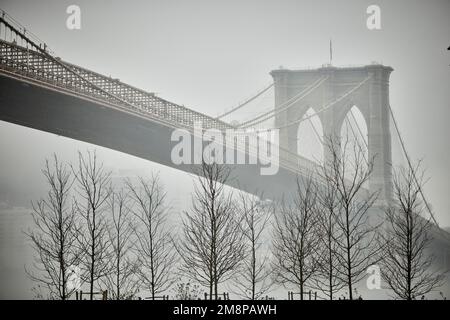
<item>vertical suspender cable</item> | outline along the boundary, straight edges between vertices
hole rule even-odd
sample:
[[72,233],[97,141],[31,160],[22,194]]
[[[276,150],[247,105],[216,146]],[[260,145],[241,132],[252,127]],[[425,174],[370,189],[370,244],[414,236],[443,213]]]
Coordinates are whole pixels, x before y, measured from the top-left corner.
[[421,187],[413,170],[413,167],[409,156],[406,149],[403,139],[401,135],[392,109],[390,105],[390,104],[388,105],[393,122],[398,136],[401,144],[402,149],[404,153],[409,167],[413,174],[413,179],[416,184],[420,194],[429,213],[436,226],[440,227],[439,226],[431,210],[431,208],[425,197],[425,196]]

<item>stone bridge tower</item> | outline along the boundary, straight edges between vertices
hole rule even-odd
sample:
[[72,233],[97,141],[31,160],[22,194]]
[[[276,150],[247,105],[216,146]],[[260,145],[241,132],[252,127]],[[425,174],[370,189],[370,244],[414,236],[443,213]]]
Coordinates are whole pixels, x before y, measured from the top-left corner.
[[[391,145],[389,99],[389,78],[393,68],[382,65],[374,64],[361,67],[351,67],[339,68],[327,65],[321,68],[308,70],[290,70],[282,69],[271,71],[275,84],[275,109],[287,109],[276,114],[275,121],[275,127],[282,127],[294,121],[302,118],[309,108],[317,112],[337,99],[337,102],[318,115],[323,127],[323,137],[333,136],[340,140],[341,128],[347,114],[354,105],[359,109],[365,120],[368,132],[368,150],[369,158],[374,157],[374,168],[370,184],[371,191],[380,190],[379,199],[382,204],[391,199],[392,188]],[[299,123],[280,129],[280,146],[298,154],[297,141],[297,136]],[[284,103],[312,85],[316,80],[320,84],[308,94],[288,108],[285,107],[297,99]],[[326,148],[324,148],[324,159],[328,159]],[[280,156],[289,156],[281,151]]]

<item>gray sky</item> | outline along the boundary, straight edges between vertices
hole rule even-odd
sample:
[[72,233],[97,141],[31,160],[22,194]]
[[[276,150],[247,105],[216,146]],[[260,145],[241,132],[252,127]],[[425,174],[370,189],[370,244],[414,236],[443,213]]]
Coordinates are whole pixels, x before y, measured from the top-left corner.
[[[6,11],[44,40],[56,54],[65,60],[113,77],[204,113],[215,115],[249,97],[271,81],[270,71],[281,66],[296,69],[308,66],[319,66],[328,61],[329,39],[333,39],[333,65],[366,64],[375,61],[394,67],[390,84],[390,100],[411,155],[415,159],[422,158],[430,179],[425,190],[441,225],[450,226],[450,127],[448,123],[450,119],[450,52],[446,50],[450,43],[450,0],[409,1],[290,1],[286,0],[244,1],[225,0],[155,1],[102,1],[0,0],[0,8]],[[40,172],[44,159],[54,151],[69,161],[74,158],[78,149],[87,149],[88,144],[6,123],[0,121],[0,200],[15,205],[27,205],[29,201],[41,195],[43,182]],[[186,198],[190,190],[190,178],[185,174],[120,153],[100,148],[100,154],[108,166],[117,170],[159,170],[170,193]],[[66,7],[71,4],[80,5],[82,17],[82,29],[74,31],[66,29]],[[381,30],[371,31],[366,28],[366,7],[374,3],[381,7]],[[269,95],[254,108],[267,108],[274,104]],[[247,112],[243,117],[253,115]]]

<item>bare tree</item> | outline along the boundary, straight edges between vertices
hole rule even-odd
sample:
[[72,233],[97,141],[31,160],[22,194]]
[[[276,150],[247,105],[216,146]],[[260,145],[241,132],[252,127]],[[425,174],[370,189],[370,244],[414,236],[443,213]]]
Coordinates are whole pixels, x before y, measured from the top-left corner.
[[138,260],[140,267],[140,279],[144,285],[150,291],[152,300],[160,293],[168,289],[176,280],[174,276],[173,269],[177,260],[177,253],[174,247],[172,234],[168,230],[166,226],[166,218],[168,211],[165,205],[166,194],[163,189],[158,176],[152,176],[148,181],[140,177],[138,185],[133,185],[130,180],[125,181],[129,190],[134,203],[132,211],[137,220],[138,226],[136,230]]
[[116,192],[112,192],[108,202],[111,214],[112,221],[109,230],[109,239],[111,246],[110,272],[106,274],[102,281],[105,285],[112,298],[116,300],[128,299],[134,296],[137,292],[139,288],[136,276],[138,273],[138,265],[135,257],[133,253],[134,244],[135,240],[133,238],[134,230],[134,226],[132,222],[128,196],[123,190]]
[[76,205],[77,211],[84,222],[83,232],[79,234],[79,244],[83,254],[82,265],[85,272],[84,279],[89,285],[90,295],[90,299],[93,299],[95,286],[98,280],[106,276],[110,271],[110,267],[109,260],[111,256],[110,249],[110,243],[108,240],[108,223],[107,219],[108,207],[108,201],[111,194],[110,178],[111,173],[105,170],[102,163],[100,163],[95,152],[88,151],[84,156],[80,151],[78,154],[78,166],[72,168],[75,175],[78,186],[77,190],[80,199],[76,200]]
[[382,262],[383,277],[398,299],[412,300],[426,294],[442,284],[443,275],[429,270],[433,262],[433,257],[426,254],[426,250],[431,240],[430,235],[430,221],[421,216],[424,208],[420,196],[420,190],[423,186],[423,173],[420,169],[420,162],[414,167],[407,169],[401,168],[394,175],[393,187],[394,191],[394,203],[386,211],[386,232],[383,237],[386,244]]
[[277,281],[283,284],[292,284],[298,287],[300,291],[300,299],[303,300],[308,283],[318,270],[318,265],[315,257],[319,239],[316,231],[317,213],[318,204],[317,201],[317,185],[311,176],[304,178],[297,178],[297,189],[291,205],[282,204],[282,208],[280,213],[276,214],[273,244],[273,252],[275,259],[274,268]]
[[[270,290],[272,285],[271,272],[269,267],[270,263],[268,252],[268,248],[264,248],[263,245],[268,236],[267,227],[273,213],[273,206],[261,201],[262,195],[258,196],[250,195],[240,191],[238,205],[242,218],[242,222],[241,226],[243,234],[243,241],[245,241],[245,256],[243,260],[243,265],[240,270],[239,274],[233,282],[236,289],[236,293],[242,297],[252,300],[256,300],[260,298]],[[267,252],[264,254],[260,251]]]
[[322,165],[318,171],[318,176],[323,182],[318,189],[319,210],[318,211],[318,230],[319,236],[317,260],[318,266],[318,272],[316,277],[314,277],[315,283],[315,287],[319,290],[324,293],[329,300],[333,300],[337,292],[344,288],[344,283],[340,280],[339,275],[341,267],[338,260],[337,254],[340,248],[338,243],[342,242],[342,237],[337,233],[336,219],[341,213],[341,208],[335,186],[329,178],[331,176],[330,167]]
[[73,207],[70,201],[71,197],[70,193],[73,182],[73,178],[70,169],[59,161],[55,154],[52,162],[46,160],[45,168],[42,171],[50,188],[46,197],[32,204],[33,210],[32,215],[35,225],[34,231],[29,231],[27,234],[31,241],[37,255],[35,259],[34,267],[38,274],[27,272],[33,280],[43,284],[49,291],[49,297],[65,300],[70,298],[76,288],[69,285],[71,273],[79,261],[79,253],[76,247],[76,242],[78,230]]
[[203,161],[198,173],[199,178],[194,192],[191,210],[184,213],[183,226],[183,237],[179,243],[178,250],[183,261],[181,268],[186,274],[208,288],[210,298],[218,299],[218,285],[232,277],[239,266],[244,256],[244,247],[243,236],[240,228],[236,210],[231,193],[226,194],[224,190],[224,184],[229,179],[230,171],[227,167],[216,163],[209,164]]
[[377,230],[379,226],[369,219],[368,211],[373,205],[378,195],[377,191],[371,192],[365,188],[373,171],[373,159],[367,159],[361,144],[357,143],[350,143],[348,137],[340,144],[330,138],[326,146],[329,151],[330,157],[324,165],[329,167],[324,171],[326,183],[331,183],[336,192],[340,208],[340,212],[335,221],[337,229],[337,237],[343,241],[336,241],[340,248],[335,252],[340,265],[338,276],[345,284],[348,289],[349,299],[353,299],[353,292],[356,284],[365,276],[367,267],[379,261],[380,248],[377,244]]

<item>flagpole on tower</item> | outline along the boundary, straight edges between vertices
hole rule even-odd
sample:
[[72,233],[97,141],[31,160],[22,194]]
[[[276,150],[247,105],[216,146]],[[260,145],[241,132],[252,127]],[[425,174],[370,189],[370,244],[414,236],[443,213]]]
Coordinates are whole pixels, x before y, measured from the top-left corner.
[[332,41],[330,38],[330,65],[332,65]]

